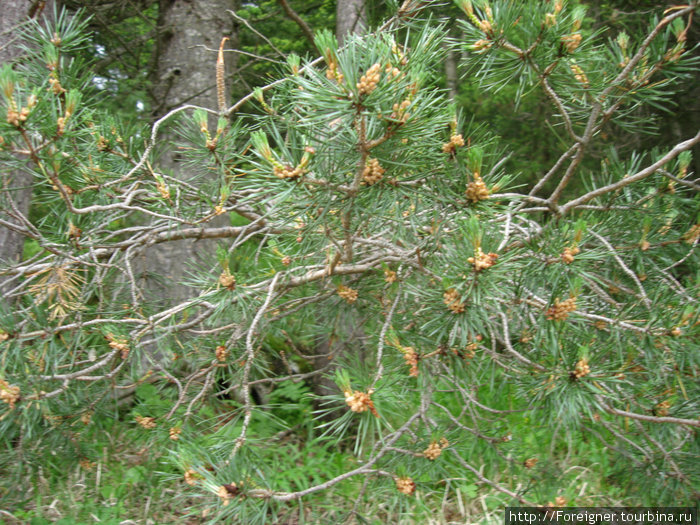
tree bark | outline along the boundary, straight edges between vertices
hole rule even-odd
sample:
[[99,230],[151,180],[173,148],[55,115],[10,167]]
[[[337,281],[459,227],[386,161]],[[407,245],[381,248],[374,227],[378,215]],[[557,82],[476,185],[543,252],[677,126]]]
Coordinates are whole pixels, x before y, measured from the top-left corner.
[[[53,2],[48,2],[43,9],[37,9],[37,2],[26,0],[2,0],[2,16],[0,16],[0,66],[7,63],[15,64],[20,57],[22,51],[19,46],[18,29],[31,18],[40,17],[44,12],[53,13]],[[10,223],[21,227],[24,219],[28,219],[31,200],[33,179],[31,173],[14,168],[0,167],[0,188],[3,192],[3,196],[0,202],[0,218]],[[25,237],[20,233],[4,226],[0,226],[0,267],[17,263],[22,257]],[[4,297],[12,287],[4,277],[0,276],[0,296]]]
[[[231,39],[226,48],[235,48],[237,41],[234,20],[229,11],[234,11],[238,8],[239,0],[161,0],[158,25],[160,38],[157,43],[157,66],[154,80],[156,97],[155,116],[160,116],[173,108],[183,104],[193,104],[214,109],[217,105],[215,78],[215,67],[219,45],[223,36]],[[235,53],[225,53],[229,73],[235,65]]]
[[346,37],[350,34],[361,34],[365,32],[367,25],[367,18],[365,0],[338,0],[336,8],[336,36],[341,46],[344,42]]
[[[229,37],[226,49],[236,48],[238,40],[236,27],[229,11],[239,8],[239,0],[161,0],[158,24],[158,35],[154,81],[154,117],[158,118],[172,109],[184,104],[192,104],[217,110],[216,63],[218,50],[222,37]],[[214,261],[216,241],[190,239],[148,247],[134,262],[134,267],[141,289],[147,298],[166,304],[179,302],[191,297],[196,291],[182,284],[193,264]],[[159,160],[158,169],[185,181],[189,177],[182,167],[182,160],[173,146],[176,139],[175,134],[166,132],[161,139],[170,146]],[[235,70],[237,62],[235,53],[225,52],[227,78]],[[215,129],[216,125],[212,117],[209,129]],[[229,81],[226,93],[231,93]]]
[[445,67],[446,81],[449,97],[451,101],[455,102],[458,95],[458,72],[456,52],[448,47],[445,62]]

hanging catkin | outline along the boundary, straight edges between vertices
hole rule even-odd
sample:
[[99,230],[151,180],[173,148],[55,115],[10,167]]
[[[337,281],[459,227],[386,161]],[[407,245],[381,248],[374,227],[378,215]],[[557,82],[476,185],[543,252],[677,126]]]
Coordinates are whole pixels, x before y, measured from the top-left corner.
[[223,37],[220,44],[216,66],[216,76],[217,94],[218,108],[222,113],[226,108],[225,78],[225,72],[224,55],[223,51],[225,42],[228,40],[228,37]]

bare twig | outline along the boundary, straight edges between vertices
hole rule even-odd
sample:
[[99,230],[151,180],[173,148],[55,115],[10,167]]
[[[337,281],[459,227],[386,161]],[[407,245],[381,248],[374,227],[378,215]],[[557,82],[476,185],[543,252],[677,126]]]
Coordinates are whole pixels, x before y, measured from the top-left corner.
[[273,298],[278,279],[284,274],[278,272],[271,281],[268,287],[268,293],[264,302],[256,314],[249,328],[246,338],[246,362],[244,367],[242,384],[244,403],[244,420],[240,435],[236,440],[231,456],[235,456],[238,451],[245,441],[245,438],[252,414],[252,409],[249,379],[251,367],[254,359],[254,352],[253,341],[255,330]]
[[313,32],[307,23],[294,11],[286,0],[278,0],[278,2],[282,7],[285,12],[289,18],[293,20],[300,28],[304,34],[307,39],[318,52],[320,52],[316,47]]

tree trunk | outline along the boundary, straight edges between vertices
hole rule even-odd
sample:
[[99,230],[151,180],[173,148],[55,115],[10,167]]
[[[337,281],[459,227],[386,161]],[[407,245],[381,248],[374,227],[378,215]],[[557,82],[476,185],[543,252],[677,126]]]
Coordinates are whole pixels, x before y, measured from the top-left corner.
[[[154,109],[155,116],[160,116],[173,108],[183,104],[193,104],[215,109],[217,105],[215,78],[215,67],[219,45],[224,36],[232,40],[226,47],[230,49],[235,48],[237,41],[236,29],[233,18],[229,11],[234,11],[238,8],[239,0],[161,0],[158,25],[160,38],[157,43],[157,66],[154,80],[155,86],[156,102]],[[228,52],[225,56],[227,63],[227,71],[231,72],[235,64],[235,54]]]
[[458,73],[456,52],[452,49],[448,48],[445,60],[445,65],[446,83],[450,100],[455,102],[458,94]]
[[[238,41],[236,27],[229,11],[238,8],[240,0],[161,0],[158,25],[160,38],[157,43],[155,76],[154,80],[154,117],[160,117],[172,109],[184,104],[192,104],[217,110],[216,65],[218,48],[223,37],[228,37],[227,49],[235,48]],[[150,247],[133,262],[142,291],[148,298],[166,304],[182,301],[193,296],[196,291],[182,284],[193,264],[203,261],[214,261],[216,242],[209,240],[183,240]],[[188,179],[183,170],[180,156],[172,145],[176,139],[175,134],[166,132],[161,138],[170,145],[158,164],[158,170],[183,180]],[[228,77],[236,69],[236,53],[227,52],[225,58]],[[215,129],[216,125],[213,118],[209,127]],[[227,90],[230,94],[230,84]]]
[[361,34],[365,32],[367,24],[367,18],[365,0],[338,0],[336,10],[336,36],[341,46],[348,34]]
[[[47,3],[42,10],[37,8],[37,2],[26,0],[2,0],[2,16],[0,16],[0,65],[8,63],[13,64],[20,58],[21,50],[17,36],[19,27],[31,18],[41,16],[43,11],[50,13],[54,12],[52,2]],[[9,223],[22,227],[24,219],[28,219],[32,192],[32,175],[28,172],[12,168],[0,167],[0,184],[4,194],[0,203],[0,218]],[[14,264],[21,260],[25,237],[19,232],[0,225],[0,269],[4,266]],[[13,287],[12,283],[0,276],[0,296],[4,297]]]

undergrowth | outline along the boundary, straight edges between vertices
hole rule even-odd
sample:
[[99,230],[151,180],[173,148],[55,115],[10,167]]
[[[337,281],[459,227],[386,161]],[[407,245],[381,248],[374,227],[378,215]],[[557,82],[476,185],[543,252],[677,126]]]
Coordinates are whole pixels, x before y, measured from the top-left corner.
[[[157,413],[168,406],[175,391],[159,390],[147,383],[138,387],[129,407],[115,407],[113,414],[96,414],[88,424],[92,427],[91,439],[81,441],[81,451],[52,450],[43,452],[42,467],[34,471],[9,468],[33,450],[29,447],[18,448],[16,443],[6,443],[5,465],[0,466],[0,523],[58,524],[91,523],[115,524],[206,523],[208,513],[191,514],[187,508],[201,505],[183,476],[190,458],[181,451],[179,440],[198,443],[202,454],[216,454],[216,447],[235,438],[240,427],[229,418],[237,403],[227,399],[201,407],[196,415],[198,432],[171,439],[167,429],[142,429],[134,420],[142,413]],[[493,481],[540,501],[559,496],[576,505],[644,505],[645,498],[623,498],[624,489],[616,484],[616,472],[625,466],[612,463],[605,448],[581,431],[554,432],[532,412],[511,414],[508,421],[512,443],[505,460],[513,467],[489,474]],[[416,476],[417,494],[400,498],[380,498],[366,492],[361,479],[351,478],[320,495],[311,495],[302,502],[292,502],[276,509],[268,509],[270,523],[425,523],[442,524],[500,522],[504,508],[514,502],[467,472],[445,479],[440,490],[429,490],[430,475]],[[307,385],[290,381],[279,384],[251,424],[260,439],[250,445],[259,463],[275,466],[276,478],[269,481],[279,490],[296,491],[332,478],[353,467],[352,443],[328,440],[312,426],[309,414],[315,409]],[[484,387],[479,395],[497,409],[508,409],[516,394],[501,398]],[[473,455],[503,454],[498,446],[490,447],[475,439]],[[211,496],[211,507],[216,507],[218,498]],[[451,461],[447,455],[438,461]],[[528,465],[523,476],[521,466]]]

